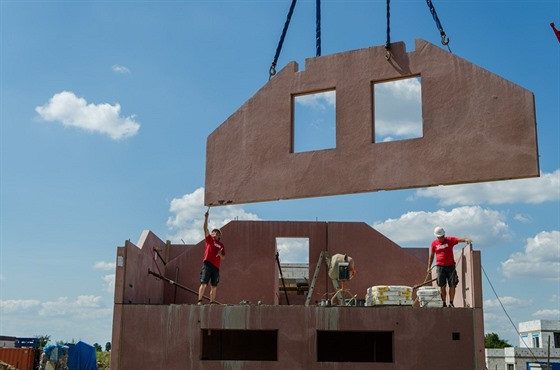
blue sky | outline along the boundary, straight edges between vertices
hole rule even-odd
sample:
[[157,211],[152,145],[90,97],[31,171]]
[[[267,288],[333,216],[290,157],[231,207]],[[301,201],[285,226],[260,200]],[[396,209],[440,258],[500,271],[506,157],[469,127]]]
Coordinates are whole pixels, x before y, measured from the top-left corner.
[[[52,340],[81,340],[102,345],[111,340],[115,250],[128,239],[136,243],[143,229],[150,229],[163,239],[186,243],[201,241],[206,137],[264,85],[291,1],[0,1],[0,335],[23,336],[50,335]],[[220,226],[232,219],[353,221],[368,223],[404,247],[429,247],[434,226],[441,225],[452,235],[471,238],[482,255],[483,267],[514,323],[538,319],[560,319],[560,45],[549,24],[560,26],[559,1],[433,1],[453,53],[535,93],[541,177],[534,179],[259,203],[211,209],[211,226]],[[344,1],[322,1],[322,55],[385,44],[386,35],[386,1]],[[441,46],[439,34],[425,1],[391,1],[391,41],[404,41],[410,52],[417,37]],[[303,70],[305,58],[315,57],[315,1],[298,1],[278,64],[278,70],[294,59]],[[517,344],[516,333],[484,277],[485,330]],[[286,250],[286,260],[300,258]]]

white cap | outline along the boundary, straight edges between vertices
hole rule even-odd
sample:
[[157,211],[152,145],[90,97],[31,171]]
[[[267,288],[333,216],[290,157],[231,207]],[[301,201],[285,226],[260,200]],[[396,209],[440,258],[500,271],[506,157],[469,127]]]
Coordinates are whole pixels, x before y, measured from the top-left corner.
[[439,226],[434,229],[434,235],[437,237],[441,237],[445,236],[445,230],[441,227]]

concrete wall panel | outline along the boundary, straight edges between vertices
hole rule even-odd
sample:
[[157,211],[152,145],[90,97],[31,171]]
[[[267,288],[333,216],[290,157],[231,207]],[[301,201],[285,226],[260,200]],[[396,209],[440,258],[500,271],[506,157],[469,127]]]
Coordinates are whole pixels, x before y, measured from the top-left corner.
[[[331,195],[532,177],[539,176],[539,171],[534,97],[532,93],[459,57],[422,40],[416,40],[415,51],[407,53],[403,42],[392,44],[393,59],[386,61],[384,46],[374,47],[307,59],[305,70],[300,72],[296,63],[291,62],[216,129],[207,139],[205,205],[215,205]],[[421,75],[422,94],[423,137],[409,140],[373,143],[373,83]],[[292,142],[292,100],[294,95],[336,89],[336,149],[294,153]]]

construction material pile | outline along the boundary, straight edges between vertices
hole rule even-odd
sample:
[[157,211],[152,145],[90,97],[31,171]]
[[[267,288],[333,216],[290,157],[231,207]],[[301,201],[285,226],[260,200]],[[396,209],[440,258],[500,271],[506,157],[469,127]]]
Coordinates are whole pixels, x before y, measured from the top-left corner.
[[441,298],[438,288],[425,286],[426,287],[420,287],[417,292],[417,296],[420,303],[420,307],[443,307],[443,302]]
[[412,295],[412,288],[408,286],[391,286],[384,285],[380,286],[373,286],[367,289],[367,292],[365,298],[366,302],[365,303],[366,306],[391,305],[405,305],[410,306],[413,304]]

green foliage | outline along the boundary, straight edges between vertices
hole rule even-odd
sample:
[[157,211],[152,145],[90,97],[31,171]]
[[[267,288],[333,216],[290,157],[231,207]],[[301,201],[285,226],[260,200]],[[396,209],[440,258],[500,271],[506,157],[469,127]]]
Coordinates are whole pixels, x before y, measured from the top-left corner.
[[503,340],[495,333],[488,333],[487,335],[486,333],[484,340],[485,344],[485,348],[493,348],[498,349],[508,347],[512,347],[512,346],[507,340]]
[[111,353],[109,352],[96,352],[96,357],[98,368],[100,370],[110,369],[110,365]]
[[97,344],[99,343],[94,343],[93,346],[94,347],[96,352],[102,352],[102,348],[101,345]]
[[50,335],[37,335],[39,336],[34,337],[38,339],[39,347],[41,349],[47,346],[50,340]]
[[105,350],[106,352],[110,352],[111,348],[111,343],[109,342],[107,342],[105,346]]

